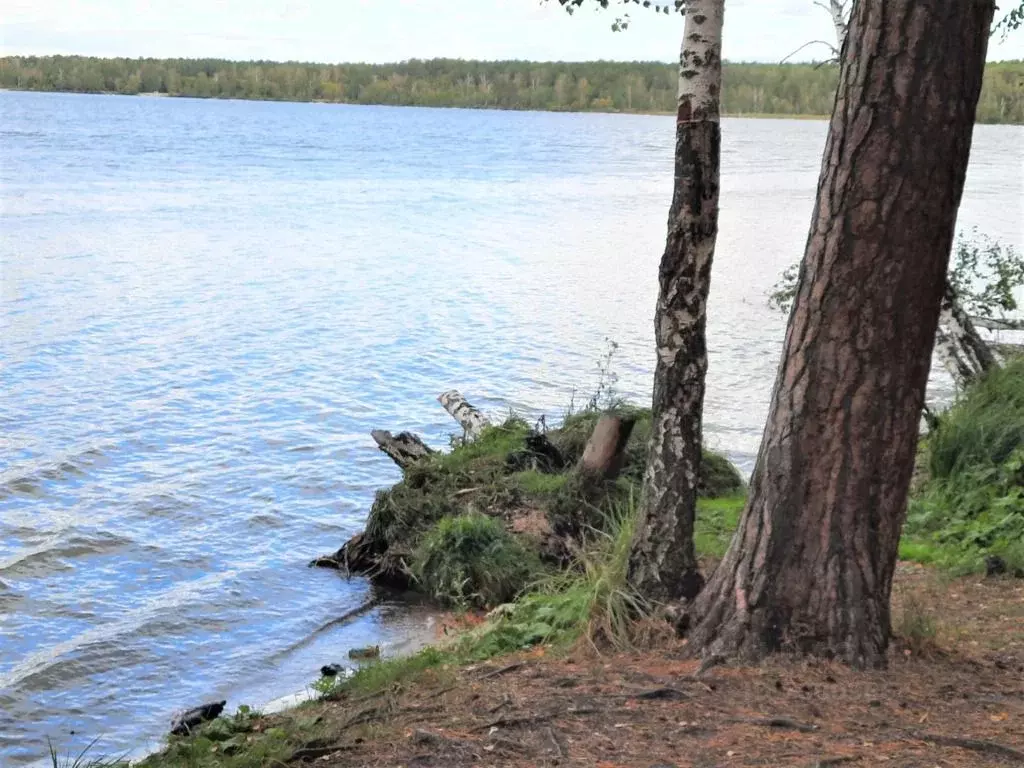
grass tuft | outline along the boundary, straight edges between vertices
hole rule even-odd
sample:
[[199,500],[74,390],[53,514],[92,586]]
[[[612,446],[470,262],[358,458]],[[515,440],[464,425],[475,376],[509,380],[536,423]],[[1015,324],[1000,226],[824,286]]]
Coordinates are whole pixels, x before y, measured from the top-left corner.
[[129,762],[124,755],[116,758],[102,757],[90,757],[89,754],[100,740],[97,736],[77,754],[68,753],[61,755],[51,740],[47,739],[48,755],[52,768],[128,768]]
[[746,502],[745,494],[735,493],[732,495],[720,498],[699,499],[695,523],[694,544],[698,555],[717,559],[723,556],[731,541]]
[[984,377],[939,418],[939,424],[926,441],[929,477],[910,502],[901,556],[942,566],[954,573],[982,572],[986,555],[1000,555],[1011,570],[1024,569],[1024,360],[1016,360]]
[[398,682],[409,680],[428,672],[458,662],[458,657],[449,650],[434,646],[428,646],[415,654],[378,661],[362,666],[351,676],[339,681],[326,696],[328,699],[339,698],[348,695],[373,693],[387,689]]
[[458,516],[441,518],[423,537],[412,558],[412,572],[421,590],[439,602],[465,607],[484,607],[510,601],[539,575],[541,568],[539,557],[506,529],[504,523],[497,519],[476,513],[469,513]]
[[904,597],[894,623],[894,633],[903,646],[917,657],[933,655],[938,649],[939,622],[931,606],[918,595],[911,594]]
[[482,658],[523,649],[537,644],[568,645],[583,636],[597,647],[626,647],[632,644],[632,631],[636,621],[649,613],[649,606],[627,583],[628,556],[636,518],[635,505],[631,501],[613,506],[600,528],[591,528],[569,567],[536,583],[528,593],[479,630],[468,635],[462,651],[472,658]]

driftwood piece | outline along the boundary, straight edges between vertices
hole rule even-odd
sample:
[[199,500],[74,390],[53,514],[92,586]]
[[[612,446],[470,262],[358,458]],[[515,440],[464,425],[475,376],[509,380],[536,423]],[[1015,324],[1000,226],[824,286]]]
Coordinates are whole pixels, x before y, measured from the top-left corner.
[[434,453],[433,449],[426,445],[421,438],[414,434],[406,431],[394,435],[388,430],[372,430],[371,435],[381,451],[391,458],[401,469],[405,470],[414,463]]
[[319,556],[309,563],[309,567],[319,567],[345,571],[349,573],[367,573],[372,571],[377,565],[380,552],[366,539],[365,531],[354,535],[338,550],[333,554]]
[[490,425],[490,421],[478,409],[473,406],[456,390],[449,390],[439,395],[437,399],[445,409],[464,429],[467,438],[472,439],[477,438],[484,428]]
[[208,703],[186,711],[174,719],[171,726],[171,734],[181,736],[188,735],[204,723],[217,718],[223,711],[227,702],[223,701]]
[[635,423],[635,419],[606,413],[599,418],[584,449],[579,468],[584,475],[608,480],[616,478],[622,467],[624,451]]

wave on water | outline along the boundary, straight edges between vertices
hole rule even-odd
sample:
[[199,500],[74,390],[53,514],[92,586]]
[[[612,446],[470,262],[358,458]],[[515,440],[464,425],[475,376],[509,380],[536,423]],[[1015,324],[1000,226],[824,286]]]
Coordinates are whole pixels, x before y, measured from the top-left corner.
[[16,552],[5,560],[0,558],[0,574],[15,577],[37,574],[46,571],[65,570],[72,567],[67,561],[74,558],[105,553],[130,546],[135,543],[133,539],[107,532],[90,535],[78,534],[67,535],[65,530],[49,537],[39,544]]
[[177,611],[189,605],[201,602],[213,592],[219,592],[223,586],[237,575],[234,570],[207,575],[192,582],[175,584],[149,597],[143,605],[118,619],[83,631],[62,642],[44,648],[24,658],[4,673],[0,673],[0,690],[32,687],[35,680],[43,678],[48,682],[43,688],[50,688],[49,682],[55,679],[64,680],[78,676],[74,673],[94,673],[96,669],[80,669],[81,661],[78,657],[83,651],[103,651],[102,655],[114,666],[121,666],[124,660],[116,657],[124,653],[126,644],[120,641],[126,636],[144,634],[147,627],[163,623]]
[[67,451],[56,457],[48,457],[31,461],[0,471],[0,500],[20,494],[38,496],[42,495],[45,483],[85,477],[88,470],[102,462],[114,445],[112,442],[98,445],[78,448]]

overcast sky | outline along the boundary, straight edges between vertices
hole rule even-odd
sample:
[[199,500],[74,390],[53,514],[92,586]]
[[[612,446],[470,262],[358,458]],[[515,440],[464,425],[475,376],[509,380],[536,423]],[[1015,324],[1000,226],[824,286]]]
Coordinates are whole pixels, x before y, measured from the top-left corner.
[[[586,8],[569,17],[554,0],[544,4],[539,0],[0,0],[0,51],[4,54],[77,54],[107,56],[210,57],[331,62],[389,62],[412,58],[446,57],[488,59],[577,60],[674,60],[681,36],[681,19],[633,8],[631,29],[624,33],[611,33],[610,24],[622,9],[600,12]],[[778,61],[806,41],[834,38],[829,15],[810,0],[731,0],[727,3],[724,57],[737,61]],[[1002,43],[993,38],[988,59],[1024,58],[1024,30]],[[828,51],[822,45],[807,49],[798,59],[822,58]]]

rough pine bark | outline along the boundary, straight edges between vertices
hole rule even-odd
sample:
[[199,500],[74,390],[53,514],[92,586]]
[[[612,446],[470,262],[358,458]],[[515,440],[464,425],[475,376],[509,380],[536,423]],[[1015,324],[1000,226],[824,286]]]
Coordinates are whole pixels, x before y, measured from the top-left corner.
[[745,512],[727,554],[690,610],[689,648],[708,655],[755,659],[780,649],[838,658],[858,667],[884,666],[890,631],[890,593],[922,407],[957,212],[965,176],[993,6],[991,0],[861,0],[854,5],[810,232],[771,406]]
[[718,219],[720,135],[721,47],[724,0],[692,0],[688,5],[680,61],[673,201],[670,208],[667,240],[659,271],[659,294],[655,319],[657,354],[654,382],[652,431],[639,520],[629,560],[629,580],[643,595],[660,600],[694,596],[702,584],[693,544],[693,528],[701,454],[703,405],[707,359],[705,335],[707,301]]
[[[988,370],[999,365],[992,352],[981,338],[970,318],[959,303],[959,298],[952,286],[947,284],[940,313],[939,323],[934,344],[940,358],[956,384],[961,390]],[[837,51],[841,51],[849,30],[845,20],[845,0],[830,0],[827,7],[822,0],[818,0],[816,4],[830,11],[837,36]],[[926,408],[926,417],[931,418]]]

